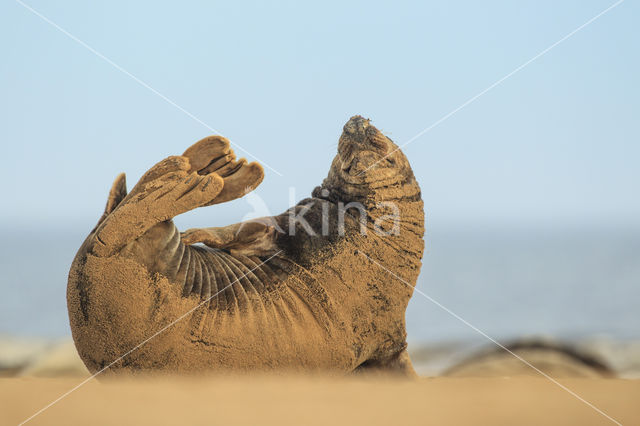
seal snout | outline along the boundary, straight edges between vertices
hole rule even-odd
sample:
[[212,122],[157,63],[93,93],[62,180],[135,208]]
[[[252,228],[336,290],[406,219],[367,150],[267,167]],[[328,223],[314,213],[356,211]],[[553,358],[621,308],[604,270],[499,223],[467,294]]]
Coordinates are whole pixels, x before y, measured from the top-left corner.
[[343,133],[340,139],[340,145],[344,148],[348,147],[356,151],[360,151],[369,150],[381,155],[387,154],[389,147],[388,139],[375,127],[370,124],[370,120],[358,115],[352,117],[343,127]]
[[363,137],[367,128],[369,128],[369,124],[370,120],[358,115],[351,117],[349,121],[344,125],[343,130],[346,134],[353,136],[358,136]]
[[390,141],[374,126],[370,124],[370,120],[358,115],[349,118],[351,119],[343,126],[343,132],[340,138],[338,149],[341,161],[341,170],[348,174],[359,174],[365,172],[370,168],[378,166],[378,161],[389,153],[390,149]]

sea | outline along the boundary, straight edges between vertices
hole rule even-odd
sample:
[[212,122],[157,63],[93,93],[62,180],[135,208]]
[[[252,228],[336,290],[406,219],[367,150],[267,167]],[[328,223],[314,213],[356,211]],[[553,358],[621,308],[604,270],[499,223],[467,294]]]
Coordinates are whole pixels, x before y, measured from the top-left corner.
[[[542,336],[561,340],[603,337],[625,341],[640,341],[640,231],[576,229],[511,229],[437,230],[427,229],[425,253],[421,275],[406,315],[409,344],[423,344],[431,342],[511,340],[529,336]],[[30,229],[17,231],[0,230],[0,335],[60,338],[70,335],[65,296],[68,270],[76,251],[84,239],[86,232]],[[379,271],[392,282],[405,285],[383,269]],[[394,265],[385,265],[392,271]]]

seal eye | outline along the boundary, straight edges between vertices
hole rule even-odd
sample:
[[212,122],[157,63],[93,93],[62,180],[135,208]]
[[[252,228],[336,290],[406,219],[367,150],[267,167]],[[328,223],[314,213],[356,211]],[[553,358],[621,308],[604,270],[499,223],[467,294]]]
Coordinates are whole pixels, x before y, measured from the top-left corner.
[[379,130],[372,126],[366,129],[367,140],[370,146],[376,151],[382,154],[386,153],[389,147],[388,140]]

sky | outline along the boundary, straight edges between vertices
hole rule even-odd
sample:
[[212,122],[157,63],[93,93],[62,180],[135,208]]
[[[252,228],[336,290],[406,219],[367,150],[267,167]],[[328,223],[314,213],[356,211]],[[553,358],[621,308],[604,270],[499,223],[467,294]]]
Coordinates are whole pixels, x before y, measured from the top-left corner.
[[[431,129],[403,148],[421,186],[430,228],[508,226],[535,228],[540,226],[640,228],[640,130],[638,124],[640,104],[639,2],[625,1],[487,91],[482,92],[613,4],[613,1],[293,2],[110,2],[11,0],[0,3],[0,135],[4,163],[0,170],[4,193],[0,227],[15,229],[90,229],[101,214],[112,179],[120,172],[127,172],[129,189],[146,169],[166,156],[182,153],[189,145],[210,134],[222,134],[231,140],[237,154],[265,164],[266,178],[256,193],[276,215],[296,200],[303,198],[326,176],[343,124],[354,114],[364,115],[401,146],[427,128]],[[180,228],[224,225],[239,220],[253,209],[245,199],[192,212],[177,219]]]

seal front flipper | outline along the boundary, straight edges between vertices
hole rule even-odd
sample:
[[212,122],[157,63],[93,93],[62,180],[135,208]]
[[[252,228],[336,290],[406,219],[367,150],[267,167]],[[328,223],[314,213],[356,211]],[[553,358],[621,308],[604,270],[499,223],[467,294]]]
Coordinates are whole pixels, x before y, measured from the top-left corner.
[[238,223],[224,227],[200,228],[190,229],[181,234],[182,242],[187,245],[202,243],[210,247],[219,249],[228,250],[232,254],[239,254],[247,256],[266,256],[277,252],[276,239],[276,227],[270,224],[268,220],[272,218],[267,218],[263,220],[259,219],[252,221]]

